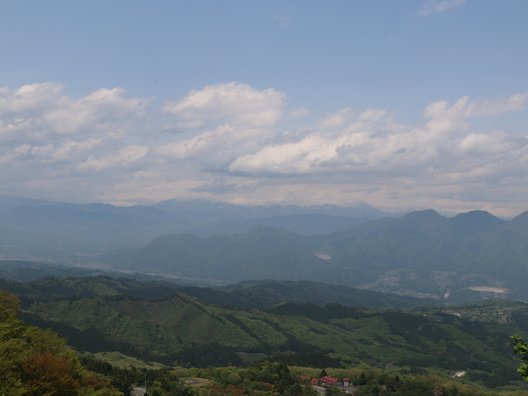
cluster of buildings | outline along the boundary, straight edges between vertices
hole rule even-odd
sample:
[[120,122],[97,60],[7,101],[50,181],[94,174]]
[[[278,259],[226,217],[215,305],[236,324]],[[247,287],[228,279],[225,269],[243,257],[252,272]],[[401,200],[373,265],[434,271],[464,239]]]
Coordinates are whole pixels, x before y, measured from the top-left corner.
[[317,386],[330,387],[339,387],[348,388],[352,387],[352,385],[349,378],[338,378],[330,376],[324,376],[320,378],[313,378],[307,375],[301,375],[299,378],[300,382],[306,384]]

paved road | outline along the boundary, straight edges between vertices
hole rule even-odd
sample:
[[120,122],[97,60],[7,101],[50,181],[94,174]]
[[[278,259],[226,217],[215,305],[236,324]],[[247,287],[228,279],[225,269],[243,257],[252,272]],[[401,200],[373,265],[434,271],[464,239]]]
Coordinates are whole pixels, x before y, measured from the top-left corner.
[[[326,394],[326,390],[324,387],[313,385],[310,386],[320,394],[318,395],[324,395]],[[347,386],[349,387],[345,387],[339,388],[343,391],[348,394],[352,394],[354,392],[355,388],[352,386]]]
[[144,396],[146,392],[146,389],[143,387],[135,387],[132,389],[131,396]]
[[324,387],[313,385],[311,385],[314,390],[316,390],[319,394],[320,395],[326,395],[326,389]]

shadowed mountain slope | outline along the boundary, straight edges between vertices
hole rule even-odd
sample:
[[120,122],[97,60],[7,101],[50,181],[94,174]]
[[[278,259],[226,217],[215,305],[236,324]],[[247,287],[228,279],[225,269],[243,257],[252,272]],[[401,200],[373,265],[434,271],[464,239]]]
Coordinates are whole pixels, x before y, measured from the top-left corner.
[[142,248],[106,257],[107,261],[119,267],[148,272],[170,273],[178,276],[232,282],[255,279],[306,280],[354,286],[422,297],[439,298],[461,301],[482,297],[507,295],[528,299],[528,293],[519,280],[528,277],[528,216],[521,215],[510,221],[503,221],[486,212],[474,211],[447,218],[432,210],[413,212],[399,218],[384,218],[359,225],[348,231],[318,236],[303,236],[278,229],[260,227],[246,233],[229,236],[214,236],[203,238],[187,235],[170,235],[158,238]]

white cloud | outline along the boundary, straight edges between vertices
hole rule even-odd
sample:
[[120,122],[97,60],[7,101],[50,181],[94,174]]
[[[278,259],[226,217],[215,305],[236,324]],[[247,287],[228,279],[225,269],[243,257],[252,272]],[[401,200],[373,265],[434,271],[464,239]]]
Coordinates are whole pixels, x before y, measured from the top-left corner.
[[211,85],[199,90],[193,90],[185,97],[179,101],[165,103],[164,110],[180,117],[184,124],[193,127],[200,127],[210,123],[231,123],[251,127],[269,127],[274,125],[279,121],[282,111],[284,95],[273,89],[258,90],[244,84],[232,82],[224,84]]
[[207,86],[200,90],[194,90],[179,101],[166,103],[164,107],[165,111],[176,116],[176,122],[187,132],[156,148],[156,152],[168,158],[179,159],[201,156],[203,160],[202,165],[217,164],[223,164],[245,150],[253,149],[258,142],[275,133],[275,127],[281,117],[283,110],[284,94],[273,89],[258,90],[245,84],[232,83]]
[[123,167],[137,162],[145,158],[149,150],[148,147],[134,145],[133,145],[122,148],[114,153],[105,155],[100,157],[94,157],[92,156],[85,161],[79,164],[79,169],[84,170],[88,170],[99,171],[117,167]]
[[109,124],[124,117],[128,117],[135,111],[135,118],[143,111],[146,101],[138,99],[124,99],[125,90],[118,88],[112,89],[100,89],[79,100],[73,101],[63,99],[62,105],[53,109],[45,114],[45,120],[55,132],[63,134],[71,134],[84,128],[94,128],[105,127]]
[[323,128],[337,128],[341,127],[345,123],[352,113],[352,108],[345,108],[341,110],[324,118],[320,124]]
[[63,87],[59,84],[49,83],[25,85],[15,90],[0,89],[0,115],[2,119],[0,126],[0,141],[20,140],[27,138],[37,138],[48,139],[49,135],[61,135],[86,133],[88,129],[94,133],[101,131],[117,130],[128,126],[141,116],[147,104],[147,100],[125,98],[125,90],[120,88],[106,89],[100,89],[84,97],[77,99],[72,99],[62,94]]
[[[260,149],[256,152],[240,156],[231,163],[230,170],[235,172],[291,174],[329,173],[344,172],[351,170],[376,172],[383,168],[393,168],[395,162],[399,163],[409,158],[416,145],[416,130],[395,122],[390,113],[379,109],[371,109],[355,113],[348,107],[323,119],[315,129],[302,135],[300,139],[283,143],[270,145]],[[416,151],[413,160],[418,160],[420,154]]]
[[59,161],[64,160],[68,160],[74,155],[78,156],[85,152],[90,152],[99,146],[103,144],[104,140],[101,138],[90,138],[83,141],[68,140],[64,142],[56,148],[52,155],[53,159]]
[[466,154],[471,153],[486,155],[497,154],[507,154],[526,147],[528,143],[528,139],[524,138],[513,137],[503,132],[496,132],[494,133],[471,133],[467,135],[459,142],[457,147],[461,152]]
[[[473,180],[479,175],[484,176],[482,164],[483,158],[491,163],[490,169],[497,169],[493,177],[508,177],[523,165],[524,153],[527,147],[527,139],[501,131],[477,132],[472,130],[471,120],[480,117],[489,117],[525,108],[527,95],[519,94],[492,100],[474,100],[464,97],[451,104],[444,101],[435,102],[425,108],[423,125],[405,125],[395,122],[392,114],[379,109],[372,109],[359,112],[346,108],[323,119],[317,128],[289,141],[267,145],[254,152],[239,156],[228,166],[231,171],[239,174],[260,175],[307,176],[330,175],[352,180],[358,177],[349,175],[370,175],[373,181],[369,185],[382,184],[395,177],[405,177],[428,184],[436,179],[440,181],[455,175],[458,180],[464,177]],[[499,162],[511,164],[507,166],[498,166]],[[486,174],[492,175],[488,169]]]
[[506,97],[489,100],[482,100],[470,101],[469,97],[463,97],[457,100],[451,107],[447,101],[439,101],[429,104],[424,111],[424,117],[429,120],[427,125],[429,130],[434,133],[440,133],[459,130],[469,128],[468,120],[477,117],[490,117],[509,112],[522,109],[526,106],[528,95],[524,94],[517,94]]
[[48,100],[60,98],[59,94],[63,87],[61,84],[49,83],[38,83],[25,85],[15,90],[11,90],[4,88],[0,88],[0,116],[12,118],[15,114],[21,116],[38,111],[45,110],[47,106],[52,105]]
[[522,109],[526,106],[528,94],[515,94],[507,97],[490,100],[484,100],[470,101],[469,97],[463,97],[456,101],[451,107],[447,101],[437,101],[427,106],[424,112],[424,117],[433,119],[440,117],[445,117],[462,119],[466,119],[476,117],[494,116],[499,114]]
[[[130,202],[136,200],[153,200],[177,197],[202,197],[249,203],[291,202],[307,204],[365,202],[388,208],[434,207],[446,210],[460,210],[478,207],[504,211],[522,211],[524,203],[519,197],[528,195],[528,137],[525,130],[494,130],[478,120],[487,117],[507,118],[510,111],[526,111],[527,94],[516,94],[502,98],[482,99],[461,98],[452,102],[437,101],[425,106],[421,122],[404,124],[397,120],[397,114],[378,108],[356,110],[348,107],[322,117],[318,122],[295,129],[292,124],[307,112],[305,108],[298,107],[283,119],[285,95],[276,89],[259,89],[238,83],[211,85],[158,107],[146,99],[129,97],[121,88],[100,89],[79,98],[68,97],[59,83],[29,84],[16,89],[0,88],[0,194],[12,194],[78,201]],[[500,186],[502,196],[495,192],[495,186]]]
[[201,132],[192,137],[175,141],[158,147],[157,152],[165,156],[180,159],[186,158],[208,151],[213,150],[218,153],[219,150],[222,150],[222,146],[228,145],[239,140],[245,140],[246,136],[240,131],[228,124],[222,125],[210,131]]
[[417,13],[418,16],[428,16],[434,14],[440,14],[461,6],[465,3],[466,0],[427,0],[422,6]]
[[[0,165],[3,169],[0,173],[0,193],[35,195],[37,189],[46,194],[50,193],[43,185],[64,187],[53,193],[67,195],[68,185],[74,185],[78,188],[70,192],[72,199],[82,199],[82,195],[93,190],[96,183],[112,182],[112,168],[117,168],[126,173],[126,167],[141,160],[146,154],[139,143],[146,130],[154,126],[147,115],[148,100],[127,97],[124,89],[118,88],[107,89],[102,88],[79,98],[72,98],[64,94],[62,85],[53,83],[26,84],[16,89],[0,88]],[[81,170],[95,172],[108,171],[100,180],[85,180]],[[87,192],[81,189],[85,184]]]

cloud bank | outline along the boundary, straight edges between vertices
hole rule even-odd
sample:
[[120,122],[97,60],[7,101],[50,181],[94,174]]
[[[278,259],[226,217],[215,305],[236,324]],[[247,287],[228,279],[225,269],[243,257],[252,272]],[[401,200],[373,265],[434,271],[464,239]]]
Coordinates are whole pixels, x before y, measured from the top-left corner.
[[398,115],[386,109],[354,109],[346,107],[297,129],[290,126],[309,112],[302,105],[288,108],[285,93],[273,88],[260,89],[232,81],[196,89],[181,98],[159,104],[144,98],[132,98],[123,88],[99,89],[83,97],[73,98],[67,95],[62,85],[53,83],[30,84],[14,89],[0,88],[0,194],[19,195],[71,201],[97,201],[131,203],[176,198],[205,198],[244,203],[352,204],[364,202],[387,209],[433,207],[447,211],[483,208],[502,214],[511,214],[526,210],[524,199],[528,194],[528,131],[491,129],[482,120],[507,118],[511,112],[526,112],[527,94],[517,93],[501,98],[473,99],[465,96],[453,102],[438,100],[426,106],[419,120],[413,124],[398,122]]

